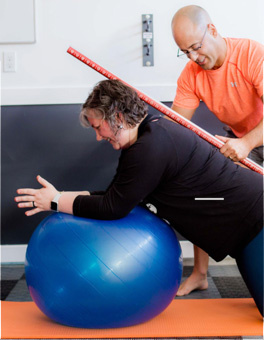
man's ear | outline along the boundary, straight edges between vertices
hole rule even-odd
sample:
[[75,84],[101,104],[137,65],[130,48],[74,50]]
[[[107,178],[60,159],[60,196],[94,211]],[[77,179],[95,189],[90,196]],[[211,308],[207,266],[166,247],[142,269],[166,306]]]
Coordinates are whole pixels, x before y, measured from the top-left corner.
[[209,34],[210,34],[214,37],[217,37],[218,33],[218,32],[216,28],[213,23],[211,23],[206,26],[208,26],[208,30]]

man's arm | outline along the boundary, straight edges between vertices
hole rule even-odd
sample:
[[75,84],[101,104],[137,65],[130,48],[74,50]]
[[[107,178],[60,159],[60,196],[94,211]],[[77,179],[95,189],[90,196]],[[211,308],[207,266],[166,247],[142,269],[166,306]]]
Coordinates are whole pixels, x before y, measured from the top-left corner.
[[175,111],[181,115],[185,118],[189,120],[191,120],[191,119],[193,116],[196,110],[197,109],[188,109],[177,106],[173,104],[172,103],[172,107],[171,108]]
[[[229,138],[217,135],[216,137],[226,144],[219,150],[225,156],[230,158],[234,161],[239,161],[246,158],[252,149],[259,146],[263,145],[263,119],[256,127],[241,138]],[[263,102],[263,95],[261,98]]]

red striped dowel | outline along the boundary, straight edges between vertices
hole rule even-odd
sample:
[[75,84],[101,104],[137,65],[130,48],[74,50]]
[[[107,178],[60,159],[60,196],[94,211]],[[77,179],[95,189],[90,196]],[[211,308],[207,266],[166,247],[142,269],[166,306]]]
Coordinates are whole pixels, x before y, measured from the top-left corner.
[[[104,76],[109,79],[117,79],[121,81],[128,86],[134,89],[142,100],[156,109],[166,115],[180,124],[194,132],[198,135],[205,140],[218,148],[220,148],[225,144],[215,137],[192,122],[188,120],[165,105],[155,100],[143,93],[124,81],[105,69],[94,62],[70,46],[67,51],[67,52]],[[249,168],[263,175],[263,167],[252,161],[247,158],[240,161]]]

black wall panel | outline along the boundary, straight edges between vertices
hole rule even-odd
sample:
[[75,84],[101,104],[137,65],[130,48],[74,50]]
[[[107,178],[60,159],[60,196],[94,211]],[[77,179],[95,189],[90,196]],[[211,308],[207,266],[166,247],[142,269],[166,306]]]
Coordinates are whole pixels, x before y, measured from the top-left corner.
[[[26,187],[40,187],[35,178],[38,174],[50,181],[58,190],[98,190],[106,188],[114,175],[120,153],[112,149],[111,145],[105,141],[97,142],[95,138],[95,132],[91,129],[85,129],[80,125],[79,120],[80,105],[69,105],[7,106],[1,109],[1,237],[1,244],[27,244],[33,231],[43,218],[50,213],[41,213],[31,217],[26,217],[23,209],[18,209],[14,200],[17,188]],[[193,120],[196,124],[213,133],[223,134],[222,125],[208,110],[202,102]],[[150,108],[150,112],[154,112],[154,108]],[[172,103],[164,103],[170,106]]]

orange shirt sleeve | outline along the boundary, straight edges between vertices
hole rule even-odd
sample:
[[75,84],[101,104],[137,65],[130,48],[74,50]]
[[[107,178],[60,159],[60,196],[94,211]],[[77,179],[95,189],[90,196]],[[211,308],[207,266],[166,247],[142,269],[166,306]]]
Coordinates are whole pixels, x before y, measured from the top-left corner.
[[195,81],[196,73],[198,73],[193,70],[193,65],[191,65],[191,62],[188,62],[177,81],[177,86],[176,95],[173,104],[180,107],[188,109],[195,109],[199,106],[200,100],[196,94],[195,93]]
[[263,96],[263,74],[264,52],[264,45],[261,44],[255,41],[251,40],[249,49],[248,54],[248,68],[249,78],[253,85],[256,90],[259,97]]

